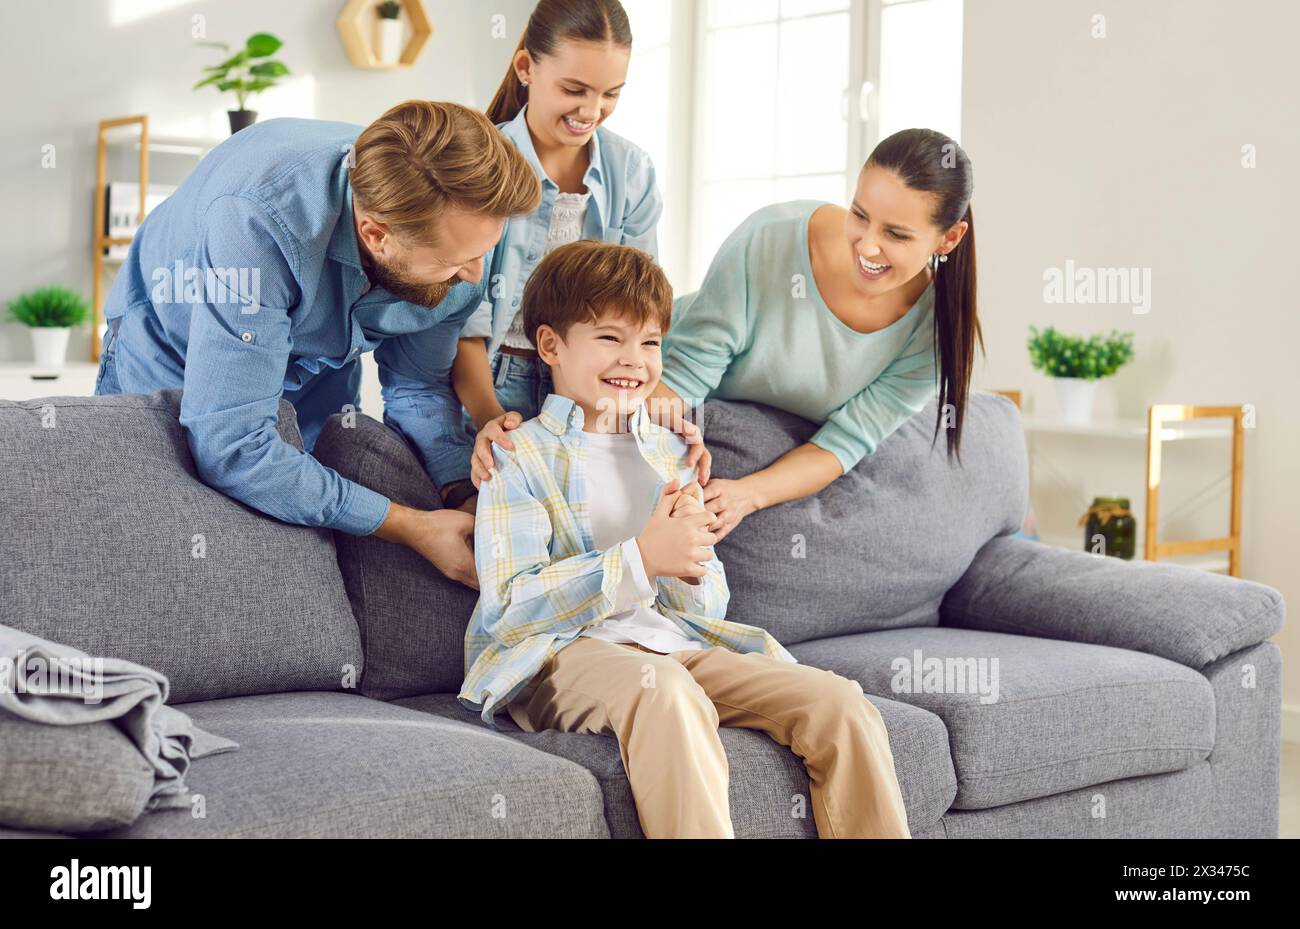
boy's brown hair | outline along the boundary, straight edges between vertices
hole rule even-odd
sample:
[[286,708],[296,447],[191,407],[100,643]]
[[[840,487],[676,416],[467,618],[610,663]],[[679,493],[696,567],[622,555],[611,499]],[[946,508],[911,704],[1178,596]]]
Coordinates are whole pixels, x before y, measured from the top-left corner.
[[525,335],[535,345],[539,326],[548,325],[563,339],[572,325],[582,322],[595,322],[610,311],[641,326],[651,321],[658,323],[663,333],[668,333],[672,311],[672,289],[665,274],[650,254],[635,247],[590,240],[580,240],[555,249],[540,262],[526,284],[521,302]]
[[429,239],[435,218],[448,207],[504,219],[537,210],[542,192],[535,172],[520,152],[482,113],[459,104],[411,99],[388,110],[361,133],[354,144],[349,179],[359,205],[385,223],[401,238],[418,241]]

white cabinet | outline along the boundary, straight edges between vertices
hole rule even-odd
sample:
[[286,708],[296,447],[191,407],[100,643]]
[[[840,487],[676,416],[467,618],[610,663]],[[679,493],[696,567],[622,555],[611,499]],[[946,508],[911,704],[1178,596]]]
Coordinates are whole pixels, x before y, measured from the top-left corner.
[[0,363],[0,399],[18,401],[54,396],[93,396],[99,365],[91,362],[69,362],[57,377],[50,378],[48,373],[26,363]]

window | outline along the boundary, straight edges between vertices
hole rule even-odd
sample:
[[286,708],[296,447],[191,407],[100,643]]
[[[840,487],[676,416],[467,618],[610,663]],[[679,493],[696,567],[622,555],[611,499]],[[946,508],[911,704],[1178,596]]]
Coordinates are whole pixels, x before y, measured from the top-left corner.
[[859,167],[876,142],[900,128],[925,125],[960,139],[962,0],[624,0],[635,36],[628,82],[611,126],[652,155],[666,205],[658,236],[661,261],[678,294],[697,288],[721,242],[748,214],[769,203],[808,198],[847,204]]
[[905,128],[922,127],[938,130],[960,142],[963,11],[963,0],[885,0],[880,11],[879,76],[880,91],[878,125],[873,143]]

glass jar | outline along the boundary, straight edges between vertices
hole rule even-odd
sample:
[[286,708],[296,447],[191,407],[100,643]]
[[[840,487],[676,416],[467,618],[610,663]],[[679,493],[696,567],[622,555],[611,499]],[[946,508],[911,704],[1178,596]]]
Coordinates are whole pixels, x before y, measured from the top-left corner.
[[1088,552],[1098,552],[1098,546],[1094,541],[1096,536],[1101,535],[1102,545],[1098,553],[1130,560],[1135,557],[1136,537],[1136,518],[1131,514],[1129,497],[1095,497],[1092,505],[1085,514],[1084,550]]

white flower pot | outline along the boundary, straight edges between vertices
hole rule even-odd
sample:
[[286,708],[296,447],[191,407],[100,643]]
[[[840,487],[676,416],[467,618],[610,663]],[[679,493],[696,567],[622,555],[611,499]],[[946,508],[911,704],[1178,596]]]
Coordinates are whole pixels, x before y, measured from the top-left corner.
[[64,368],[69,337],[71,331],[70,327],[30,327],[31,332],[35,366],[44,371],[60,371]]
[[379,18],[376,25],[375,38],[376,56],[382,64],[391,65],[398,63],[402,49],[403,26],[400,19],[389,19]]
[[1094,402],[1100,379],[1089,379],[1073,377],[1054,377],[1056,388],[1058,409],[1064,423],[1074,425],[1086,425],[1092,422]]

